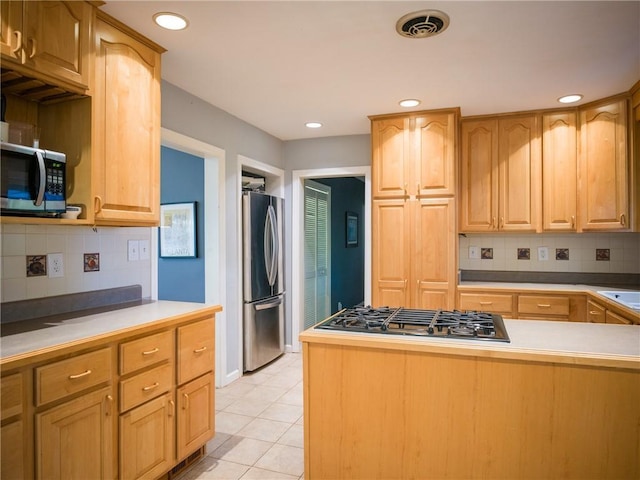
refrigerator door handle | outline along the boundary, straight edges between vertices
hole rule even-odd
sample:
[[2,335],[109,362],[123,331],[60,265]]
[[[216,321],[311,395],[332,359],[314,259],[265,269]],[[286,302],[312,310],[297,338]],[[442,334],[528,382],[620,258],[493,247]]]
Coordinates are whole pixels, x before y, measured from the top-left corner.
[[278,247],[277,221],[275,211],[272,205],[269,205],[265,222],[265,235],[264,240],[265,264],[269,285],[272,286],[275,284],[277,276],[277,265],[279,252]]
[[278,299],[272,302],[258,304],[254,306],[256,311],[260,311],[269,309],[277,307],[282,304],[282,300],[283,299],[279,298]]

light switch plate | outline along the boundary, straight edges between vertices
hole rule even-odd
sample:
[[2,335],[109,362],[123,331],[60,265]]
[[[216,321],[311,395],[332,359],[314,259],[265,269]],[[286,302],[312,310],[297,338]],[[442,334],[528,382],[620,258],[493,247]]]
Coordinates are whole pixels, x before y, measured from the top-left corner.
[[139,259],[139,241],[137,240],[128,240],[128,261],[138,261]]
[[47,269],[49,278],[64,277],[63,253],[51,253],[47,255]]
[[140,240],[139,243],[139,259],[142,260],[149,260],[150,258],[149,245],[149,241],[147,240]]
[[541,261],[548,261],[549,259],[548,247],[538,247],[538,260]]
[[470,246],[469,249],[469,259],[479,259],[481,258],[481,254],[480,247],[476,246]]

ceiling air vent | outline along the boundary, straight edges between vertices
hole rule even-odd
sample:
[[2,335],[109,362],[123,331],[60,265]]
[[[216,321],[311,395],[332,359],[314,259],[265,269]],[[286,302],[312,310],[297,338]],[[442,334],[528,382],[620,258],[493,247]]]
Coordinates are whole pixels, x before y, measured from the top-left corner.
[[401,36],[411,38],[424,38],[436,35],[445,30],[449,25],[449,16],[442,12],[437,10],[424,10],[416,12],[410,13],[400,18],[396,24],[396,30]]

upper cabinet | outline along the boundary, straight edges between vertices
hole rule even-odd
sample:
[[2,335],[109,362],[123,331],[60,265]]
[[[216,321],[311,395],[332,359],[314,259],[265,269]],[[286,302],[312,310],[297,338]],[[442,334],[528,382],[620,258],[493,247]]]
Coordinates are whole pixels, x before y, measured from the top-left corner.
[[583,108],[579,114],[580,129],[579,182],[579,225],[581,230],[630,230],[630,207],[629,188],[630,162],[628,161],[627,128],[628,123],[627,102],[626,97]]
[[0,49],[4,66],[18,70],[46,82],[57,82],[78,91],[85,91],[89,85],[90,60],[93,8],[89,3],[78,1],[10,1],[1,2],[2,26],[0,40]]
[[457,110],[445,110],[401,115],[387,115],[372,117],[372,152],[373,156],[372,191],[373,198],[398,198],[412,196],[424,197],[431,196],[437,197],[455,194],[455,174],[456,156],[455,141],[458,116]]
[[487,117],[482,119],[462,120],[461,186],[460,196],[461,200],[460,229],[464,232],[518,231],[533,232],[540,230],[541,174],[540,128],[537,115],[519,115],[515,116]]
[[547,113],[542,115],[543,129],[543,143],[542,166],[543,187],[542,191],[543,199],[543,229],[547,231],[577,231],[577,115],[576,111],[562,112]]
[[135,36],[129,29],[109,17],[99,14],[96,25],[95,61],[96,65],[95,84],[93,99],[92,171],[93,205],[95,219],[98,224],[142,224],[157,225],[159,218],[160,146],[160,58],[161,50],[149,42]]

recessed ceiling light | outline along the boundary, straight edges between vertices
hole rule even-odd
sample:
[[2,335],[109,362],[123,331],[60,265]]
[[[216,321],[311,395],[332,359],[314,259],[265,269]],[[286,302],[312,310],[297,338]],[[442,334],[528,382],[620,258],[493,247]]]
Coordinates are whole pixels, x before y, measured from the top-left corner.
[[154,22],[163,28],[171,30],[183,30],[188,26],[188,22],[186,18],[178,14],[173,13],[169,12],[161,12],[157,13],[153,16]]
[[318,122],[307,122],[305,125],[306,127],[311,128],[318,128],[322,127],[322,123]]
[[571,94],[558,98],[559,103],[573,103],[578,101],[582,99],[584,97],[580,94]]
[[421,102],[422,101],[415,99],[406,99],[399,102],[400,106],[408,108],[418,106]]

